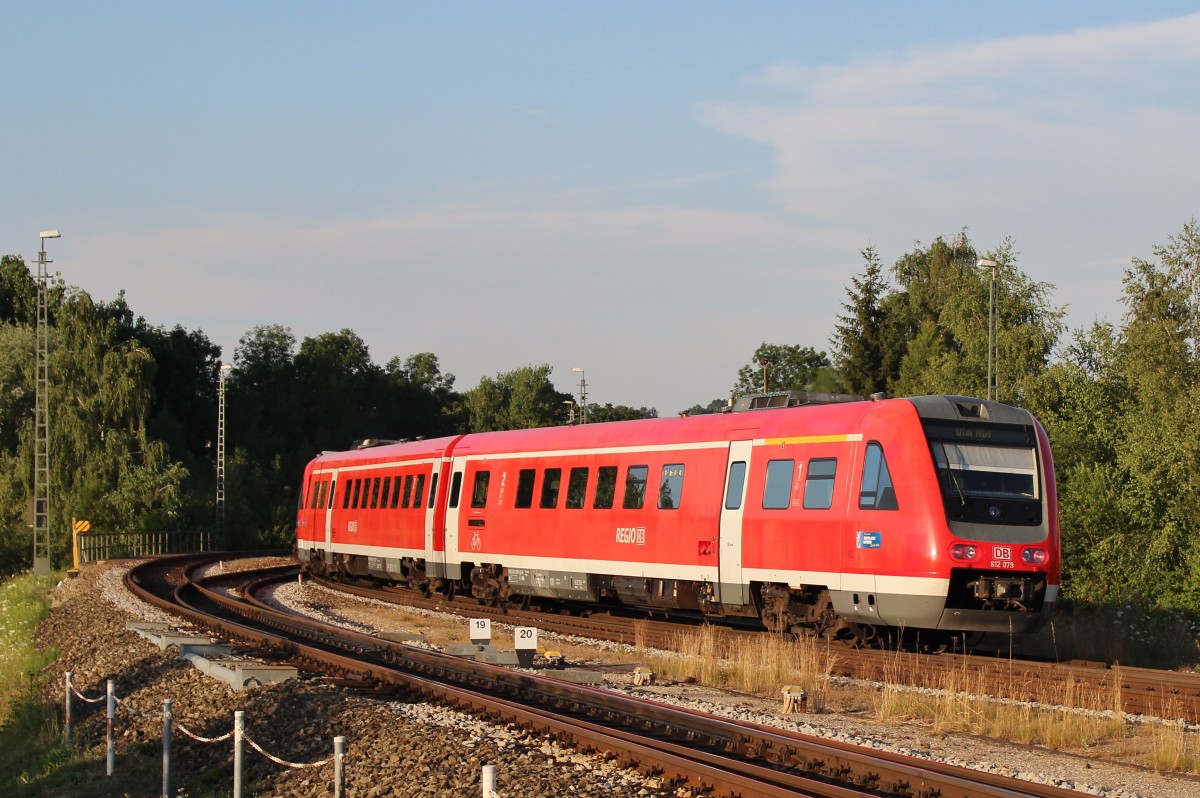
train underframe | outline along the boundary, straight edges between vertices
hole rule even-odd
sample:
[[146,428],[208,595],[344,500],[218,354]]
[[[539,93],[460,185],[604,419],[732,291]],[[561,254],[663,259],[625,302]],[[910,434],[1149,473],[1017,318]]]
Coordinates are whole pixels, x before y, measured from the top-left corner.
[[1042,624],[1045,575],[955,571],[941,612],[946,619],[962,618],[961,629],[903,628],[883,623],[872,623],[838,613],[831,590],[823,586],[792,587],[784,584],[753,583],[746,604],[721,603],[711,583],[680,580],[557,572],[510,568],[497,564],[464,564],[459,578],[429,572],[423,560],[412,558],[380,558],[310,550],[304,560],[312,572],[336,578],[347,576],[403,585],[427,595],[469,595],[484,605],[526,608],[535,605],[559,611],[584,613],[595,608],[623,608],[652,614],[697,616],[712,621],[757,622],[774,633],[823,638],[854,647],[895,647],[933,651],[964,647],[965,630],[1031,631]]

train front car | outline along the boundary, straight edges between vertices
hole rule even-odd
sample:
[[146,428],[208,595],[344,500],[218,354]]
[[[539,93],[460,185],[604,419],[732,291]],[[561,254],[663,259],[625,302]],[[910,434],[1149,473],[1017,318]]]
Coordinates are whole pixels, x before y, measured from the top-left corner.
[[1038,630],[1048,618],[1058,597],[1061,557],[1054,466],[1045,430],[1028,411],[994,402],[959,397],[931,396],[909,399],[916,408],[929,449],[947,533],[936,555],[949,566],[945,605],[937,621],[936,629],[1021,634]]
[[[815,634],[863,645],[903,645],[938,651],[966,633],[997,631],[1016,634],[1031,632],[1042,624],[1057,599],[1060,555],[1053,466],[1045,433],[1028,411],[993,402],[944,395],[796,410],[761,416],[762,446],[756,453],[744,518],[744,572],[757,590],[763,623],[771,630]],[[771,487],[778,471],[778,491]]]

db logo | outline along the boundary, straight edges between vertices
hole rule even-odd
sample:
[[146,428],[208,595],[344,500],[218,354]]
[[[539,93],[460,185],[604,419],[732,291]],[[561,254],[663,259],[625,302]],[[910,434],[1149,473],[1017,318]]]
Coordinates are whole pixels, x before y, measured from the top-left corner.
[[997,546],[993,548],[993,559],[1000,560],[1012,560],[1012,551],[1011,547],[1003,547]]

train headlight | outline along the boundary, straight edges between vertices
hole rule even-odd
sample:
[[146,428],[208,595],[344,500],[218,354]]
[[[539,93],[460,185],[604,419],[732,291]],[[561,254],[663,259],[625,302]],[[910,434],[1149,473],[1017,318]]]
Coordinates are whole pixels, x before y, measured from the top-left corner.
[[1037,548],[1026,548],[1022,554],[1022,558],[1025,563],[1033,565],[1043,565],[1047,563],[1048,559],[1048,554],[1046,550]]
[[953,544],[950,551],[951,558],[958,560],[967,561],[974,560],[976,556],[977,550],[974,545],[964,544]]

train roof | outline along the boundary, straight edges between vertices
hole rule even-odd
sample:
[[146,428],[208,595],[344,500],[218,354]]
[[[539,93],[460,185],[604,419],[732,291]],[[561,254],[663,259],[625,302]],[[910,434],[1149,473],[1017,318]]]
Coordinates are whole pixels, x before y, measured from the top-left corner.
[[974,398],[936,395],[899,399],[867,400],[667,418],[621,421],[466,434],[406,442],[385,443],[346,451],[322,453],[314,462],[367,464],[397,460],[415,460],[457,455],[484,455],[511,452],[568,449],[602,449],[634,445],[647,446],[743,439],[747,440],[804,435],[835,435],[860,431],[867,413],[880,413],[891,419],[913,418],[1029,424],[1032,416],[1022,409]]

